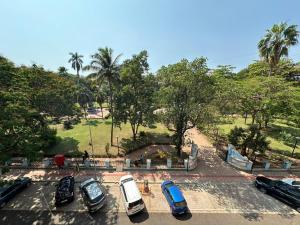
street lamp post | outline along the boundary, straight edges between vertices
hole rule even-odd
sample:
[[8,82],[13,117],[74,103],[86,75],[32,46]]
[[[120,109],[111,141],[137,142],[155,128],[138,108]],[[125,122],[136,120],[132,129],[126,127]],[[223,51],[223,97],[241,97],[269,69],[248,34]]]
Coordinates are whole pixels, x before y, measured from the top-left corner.
[[119,144],[118,139],[119,137],[117,135],[116,140],[117,138],[117,143],[118,153],[118,157],[119,155]]
[[[92,135],[90,123],[89,119],[86,114],[86,109],[85,111],[85,117],[88,124],[89,132],[90,139],[90,143],[92,150],[93,159],[94,163],[94,175],[96,180],[97,180],[96,171],[96,164],[94,150]],[[88,99],[89,103],[90,101],[91,100],[89,95],[86,93],[82,93],[82,95],[85,95]],[[86,104],[88,108],[88,103],[86,103]]]
[[297,144],[300,139],[300,137],[295,137],[295,142],[292,152],[292,158],[294,156],[294,152],[297,146]]

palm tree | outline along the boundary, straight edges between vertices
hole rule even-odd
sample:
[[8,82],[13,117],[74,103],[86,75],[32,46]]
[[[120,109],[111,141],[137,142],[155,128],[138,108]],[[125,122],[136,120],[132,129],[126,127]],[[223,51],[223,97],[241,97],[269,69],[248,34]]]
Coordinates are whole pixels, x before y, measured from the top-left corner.
[[267,31],[266,35],[259,41],[258,46],[259,51],[262,58],[269,64],[270,68],[270,75],[272,74],[273,70],[277,66],[279,62],[282,57],[288,57],[288,51],[289,47],[296,45],[298,42],[299,31],[297,31],[297,25],[290,25],[290,26],[286,23],[281,23],[279,24],[275,24],[271,29]]
[[82,61],[83,56],[78,54],[77,52],[73,53],[68,53],[72,56],[71,57],[68,62],[71,63],[72,68],[75,70],[76,70],[77,74],[77,81],[79,85],[79,72],[82,68],[83,60]]
[[113,85],[115,85],[119,80],[119,71],[120,67],[118,63],[119,57],[120,59],[121,54],[117,55],[114,59],[113,56],[113,50],[110,48],[107,47],[103,48],[99,48],[97,52],[91,56],[92,60],[89,65],[84,68],[85,70],[89,70],[94,71],[93,73],[89,75],[89,78],[98,80],[99,84],[100,83],[104,80],[108,81],[109,89],[109,98],[110,112],[112,120],[111,127],[111,145],[113,145],[113,129],[114,123],[113,100]]

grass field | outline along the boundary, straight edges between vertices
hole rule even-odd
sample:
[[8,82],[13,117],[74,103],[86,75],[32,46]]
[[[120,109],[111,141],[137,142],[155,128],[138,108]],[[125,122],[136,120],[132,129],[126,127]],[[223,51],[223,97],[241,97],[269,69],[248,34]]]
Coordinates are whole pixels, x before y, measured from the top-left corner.
[[[296,137],[300,137],[300,128],[297,128],[290,124],[288,125],[287,126],[286,121],[280,120],[276,120],[276,121],[270,124],[270,128],[264,130],[264,131],[267,136],[267,138],[270,142],[270,147],[271,149],[276,151],[281,152],[284,154],[288,154],[292,152],[294,142],[290,143],[292,144],[287,144],[280,140],[280,132],[284,131],[291,134]],[[236,126],[239,127],[247,128],[251,123],[251,119],[247,119],[247,124],[244,123],[244,119],[239,117],[238,118],[232,119],[231,122],[226,123],[218,125],[219,128],[221,133],[226,135],[229,134],[230,130]],[[300,143],[298,143],[298,145],[296,149],[295,148],[295,153],[296,153],[300,154]]]
[[[57,136],[61,138],[60,142],[52,148],[47,151],[50,154],[63,153],[67,153],[71,154],[78,151],[82,152],[86,150],[91,153],[91,146],[89,145],[90,139],[89,132],[89,128],[88,124],[86,120],[82,119],[81,123],[74,126],[74,128],[69,130],[64,130],[61,124],[53,126],[52,127],[57,129]],[[103,120],[90,120],[91,130],[95,155],[106,155],[105,147],[107,143],[110,143],[110,135],[111,119]],[[128,138],[132,137],[132,133],[131,129],[130,124],[122,124],[121,129],[117,128],[114,129],[114,144],[117,144],[117,136],[120,142],[122,138]],[[150,128],[140,127],[139,131],[145,131],[149,132],[167,134],[172,134],[164,125],[160,124],[156,124],[154,128]],[[109,153],[112,155],[117,155],[117,147],[110,147]]]

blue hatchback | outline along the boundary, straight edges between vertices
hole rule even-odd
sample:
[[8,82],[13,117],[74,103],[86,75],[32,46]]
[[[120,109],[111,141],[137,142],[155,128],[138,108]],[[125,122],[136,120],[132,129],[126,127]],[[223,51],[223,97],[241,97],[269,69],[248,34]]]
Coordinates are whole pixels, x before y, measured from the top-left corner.
[[171,181],[164,181],[161,185],[161,187],[162,191],[166,198],[172,211],[172,214],[176,215],[186,213],[188,208],[187,209],[187,204],[185,199],[181,191],[178,186],[177,186]]

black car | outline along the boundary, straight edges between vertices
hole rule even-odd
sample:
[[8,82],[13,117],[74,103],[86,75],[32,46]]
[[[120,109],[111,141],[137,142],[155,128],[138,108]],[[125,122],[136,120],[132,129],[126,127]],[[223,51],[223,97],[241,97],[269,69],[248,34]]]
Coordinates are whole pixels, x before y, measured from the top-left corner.
[[103,207],[106,202],[106,195],[104,189],[99,182],[92,178],[89,179],[85,181],[80,184],[80,191],[83,198],[85,204],[90,212],[94,212],[98,210]]
[[75,181],[73,176],[67,176],[63,178],[62,178],[57,185],[55,197],[55,202],[56,206],[62,205],[62,204],[73,201],[74,199],[74,187]]
[[299,189],[280,180],[276,180],[270,179],[264,176],[257,176],[255,183],[255,185],[258,189],[264,193],[267,193],[292,206],[299,212],[300,212],[300,191]]
[[7,203],[10,200],[16,195],[31,184],[31,179],[26,177],[22,177],[24,178],[19,178],[15,180],[12,184],[0,188],[0,208],[3,208]]

